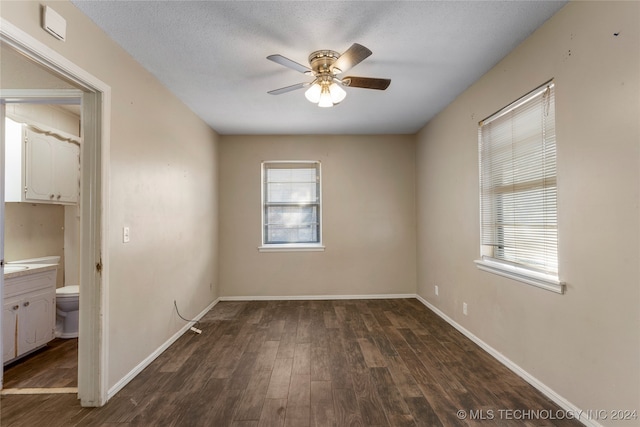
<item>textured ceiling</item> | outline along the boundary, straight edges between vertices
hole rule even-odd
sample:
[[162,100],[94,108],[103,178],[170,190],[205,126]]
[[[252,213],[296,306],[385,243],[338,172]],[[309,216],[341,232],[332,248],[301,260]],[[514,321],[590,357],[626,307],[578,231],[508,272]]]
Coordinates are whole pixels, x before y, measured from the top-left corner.
[[[170,90],[220,134],[371,134],[414,133],[501,59],[565,4],[557,1],[417,1],[410,2],[362,1],[322,2],[318,1],[71,1],[161,81]],[[347,88],[348,97],[339,105],[324,110],[308,102],[301,90],[273,96],[266,91],[311,80],[307,76],[267,60],[266,56],[277,53],[305,65],[312,50],[328,49],[343,52],[355,41],[374,51],[372,55],[347,73],[356,76],[391,78],[392,82],[387,91]]]

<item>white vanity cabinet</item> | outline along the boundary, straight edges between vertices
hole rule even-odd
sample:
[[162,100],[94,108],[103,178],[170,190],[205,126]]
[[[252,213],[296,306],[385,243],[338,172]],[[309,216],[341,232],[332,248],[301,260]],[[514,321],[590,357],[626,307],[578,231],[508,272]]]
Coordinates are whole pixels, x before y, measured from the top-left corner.
[[8,361],[17,357],[17,343],[18,339],[17,334],[17,323],[19,306],[20,300],[15,298],[5,298],[3,302],[2,314],[3,318],[3,333],[2,337],[3,341],[3,363]]
[[61,139],[49,133],[40,132],[26,125],[6,120],[6,139],[5,170],[6,174],[5,189],[5,202],[28,202],[62,204],[76,204],[79,196],[80,161],[80,148],[78,143],[67,140]]
[[45,345],[55,337],[55,308],[56,270],[55,265],[52,269],[42,268],[28,274],[25,273],[16,277],[5,277],[5,295],[2,308],[3,322],[3,363],[9,362]]

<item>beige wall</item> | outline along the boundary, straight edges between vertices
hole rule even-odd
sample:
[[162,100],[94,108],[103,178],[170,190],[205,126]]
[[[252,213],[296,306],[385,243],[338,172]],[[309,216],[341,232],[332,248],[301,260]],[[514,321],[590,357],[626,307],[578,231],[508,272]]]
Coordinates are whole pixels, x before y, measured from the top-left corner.
[[[0,45],[0,84],[2,88],[19,89],[73,89],[74,87],[68,82],[49,72],[43,67],[36,65],[29,59],[19,53],[9,46],[4,43]],[[10,2],[2,1],[2,8]],[[0,9],[0,14],[4,15]]]
[[[44,125],[55,130],[74,136],[80,136],[80,117],[72,112],[64,109],[64,106],[54,105],[28,104],[6,104],[6,115],[10,118],[17,122],[37,125]],[[0,81],[0,85],[4,87],[14,81],[12,74],[6,74],[5,65],[0,67],[3,77]]]
[[[640,410],[640,252],[639,180],[640,102],[640,2],[577,2],[569,4],[443,111],[420,132],[417,152],[418,258],[418,293],[439,309],[579,408]],[[559,295],[475,269],[473,261],[479,254],[477,122],[549,79],[555,78],[558,157],[560,276],[567,284],[566,295]],[[462,316],[462,302],[468,302],[469,316]],[[434,295],[434,286],[439,285],[440,295]],[[605,425],[616,425],[610,420],[600,421]]]
[[[217,184],[217,134],[204,123],[69,2],[47,1],[3,1],[0,13],[3,18],[16,25],[110,86],[112,91],[110,142],[108,235],[104,236],[109,247],[109,283],[105,283],[108,293],[108,335],[107,376],[108,388],[113,386],[181,328],[185,323],[175,315],[173,300],[177,301],[182,314],[191,317],[199,313],[217,297]],[[57,41],[40,28],[40,3],[50,5],[67,20],[67,41]],[[131,231],[131,243],[122,244],[122,228],[125,224]]]
[[6,261],[11,261],[48,256],[61,256],[57,274],[57,287],[63,286],[64,280],[64,205],[54,205],[23,203],[5,203],[5,216],[4,220],[5,234],[4,248]]
[[[221,187],[220,214],[221,220],[220,267],[221,296],[284,296],[398,294],[415,293],[415,144],[413,136],[222,136],[220,177]],[[261,162],[267,160],[320,160],[322,165],[323,239],[326,250],[322,252],[285,252],[271,253],[257,252],[261,242]]]

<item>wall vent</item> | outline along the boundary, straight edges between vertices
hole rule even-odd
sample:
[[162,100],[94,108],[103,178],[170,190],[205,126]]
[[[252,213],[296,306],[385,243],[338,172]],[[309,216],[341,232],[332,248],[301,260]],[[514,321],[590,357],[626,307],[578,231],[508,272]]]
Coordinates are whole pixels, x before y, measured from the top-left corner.
[[66,20],[49,6],[44,6],[43,10],[42,19],[42,28],[49,33],[58,40],[65,41],[66,33]]

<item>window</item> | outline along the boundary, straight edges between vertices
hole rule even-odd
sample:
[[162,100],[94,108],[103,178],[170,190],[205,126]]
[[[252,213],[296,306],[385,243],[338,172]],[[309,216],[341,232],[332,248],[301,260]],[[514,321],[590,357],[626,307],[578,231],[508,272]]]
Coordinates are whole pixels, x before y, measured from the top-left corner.
[[321,190],[320,163],[316,161],[295,161],[291,162],[262,162],[262,243],[261,250],[322,250],[321,217]]
[[554,102],[554,83],[550,81],[479,123],[480,190],[481,220],[481,260],[476,261],[479,268],[561,293],[565,287],[558,279],[558,249],[555,113]]

